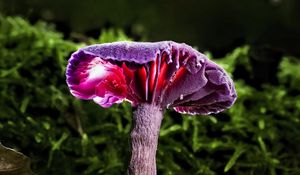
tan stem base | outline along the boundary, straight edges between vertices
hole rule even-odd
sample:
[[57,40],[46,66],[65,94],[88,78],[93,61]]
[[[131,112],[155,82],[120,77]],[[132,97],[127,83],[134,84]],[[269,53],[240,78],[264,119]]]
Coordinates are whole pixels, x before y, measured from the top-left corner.
[[163,112],[160,107],[149,104],[142,104],[135,109],[133,113],[133,127],[131,133],[131,157],[130,164],[128,170],[128,175],[156,175],[156,153],[158,141],[160,127],[163,116]]

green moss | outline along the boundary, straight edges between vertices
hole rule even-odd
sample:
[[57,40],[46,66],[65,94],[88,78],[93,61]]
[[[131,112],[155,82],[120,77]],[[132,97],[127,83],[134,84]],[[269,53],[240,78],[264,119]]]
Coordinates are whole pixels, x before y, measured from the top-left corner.
[[[90,101],[81,101],[76,99],[70,94],[65,82],[65,68],[69,54],[84,45],[64,40],[62,35],[54,30],[52,26],[41,22],[32,25],[18,17],[0,17],[0,139],[3,144],[17,149],[31,158],[33,172],[40,174],[62,174],[66,175],[83,174],[89,175],[100,174],[118,175],[126,173],[127,162],[129,158],[129,133],[131,126],[131,111],[130,104],[124,103],[105,110]],[[297,68],[300,63],[291,58],[285,58],[281,65],[281,69],[279,73],[280,82],[279,86],[265,85],[262,90],[257,90],[241,79],[235,79],[238,96],[238,100],[232,108],[224,113],[213,116],[195,116],[179,115],[172,111],[166,113],[161,130],[157,156],[158,168],[158,174],[167,175],[197,174],[201,175],[232,174],[246,175],[251,174],[268,174],[295,175],[300,173],[299,136],[300,96],[294,93],[299,92]],[[233,76],[237,66],[244,68],[251,78],[251,66],[248,59],[248,46],[237,49],[222,59],[216,60],[227,69]],[[111,29],[103,32],[98,40],[91,39],[89,43],[114,41],[128,39],[121,30]]]

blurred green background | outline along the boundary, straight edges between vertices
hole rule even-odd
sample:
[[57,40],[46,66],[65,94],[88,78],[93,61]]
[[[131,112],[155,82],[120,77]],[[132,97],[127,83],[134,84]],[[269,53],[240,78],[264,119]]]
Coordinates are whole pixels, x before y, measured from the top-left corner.
[[190,44],[224,67],[234,79],[239,98],[232,108],[223,113],[211,116],[193,116],[181,115],[173,111],[167,111],[162,125],[157,155],[158,175],[300,175],[300,4],[299,0],[201,0],[197,1],[161,0],[103,0],[71,1],[29,0],[25,1],[15,0],[0,0],[0,142],[25,154],[31,158],[31,168],[35,174],[90,175],[100,174],[115,175],[126,174],[127,163],[129,159],[129,134],[131,127],[131,104],[124,103],[105,110],[90,101],[77,100],[70,94],[65,82],[65,69],[70,53],[85,45],[123,40],[147,41],[170,40]]

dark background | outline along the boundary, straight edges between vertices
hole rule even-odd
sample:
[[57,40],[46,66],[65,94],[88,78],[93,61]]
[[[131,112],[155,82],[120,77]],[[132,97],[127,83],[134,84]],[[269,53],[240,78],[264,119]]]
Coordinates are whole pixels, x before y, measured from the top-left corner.
[[243,44],[260,45],[267,46],[285,53],[295,55],[300,55],[300,1],[296,0],[188,0],[184,1],[180,0],[154,0],[150,1],[144,0],[86,0],[88,1],[74,0],[55,1],[51,0],[0,0],[0,7],[1,12],[8,15],[21,15],[33,22],[41,19],[55,23],[58,30],[64,31],[67,37],[73,32],[82,33],[92,36],[98,36],[101,28],[116,27],[125,29],[127,34],[136,38],[147,36],[147,40],[155,41],[158,40],[174,40],[180,42],[184,42],[197,46],[202,50],[208,50],[213,52],[217,57],[223,55],[235,47]]
[[86,0],[88,1],[74,0],[55,1],[49,0],[29,0],[25,1],[15,0],[0,0],[0,10],[7,15],[20,15],[28,19],[33,23],[39,20],[44,20],[56,24],[57,30],[62,31],[66,38],[78,39],[81,35],[93,37],[98,37],[102,29],[111,28],[121,28],[128,35],[136,40],[158,41],[159,40],[173,40],[179,42],[184,42],[197,47],[201,51],[210,51],[216,57],[223,57],[227,53],[237,47],[248,43],[251,46],[250,55],[254,69],[254,80],[253,84],[257,87],[266,82],[276,84],[277,82],[275,75],[282,55],[300,56],[300,1],[296,0],[194,0],[180,1],[182,0],[155,0],[151,1],[143,0]]

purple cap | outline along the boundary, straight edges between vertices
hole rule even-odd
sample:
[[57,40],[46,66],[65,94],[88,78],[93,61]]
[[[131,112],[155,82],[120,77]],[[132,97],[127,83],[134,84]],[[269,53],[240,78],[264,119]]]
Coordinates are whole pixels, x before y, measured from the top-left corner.
[[103,107],[108,107],[115,103],[119,103],[125,100],[129,101],[135,106],[142,103],[149,103],[160,106],[163,108],[174,108],[176,112],[191,114],[198,114],[207,115],[211,113],[218,113],[232,106],[237,97],[233,82],[226,72],[220,67],[205,56],[186,44],[181,44],[171,41],[165,41],[161,42],[118,42],[93,45],[82,48],[72,54],[68,64],[66,73],[68,85],[72,94],[76,97],[82,99],[92,99],[97,103]]

